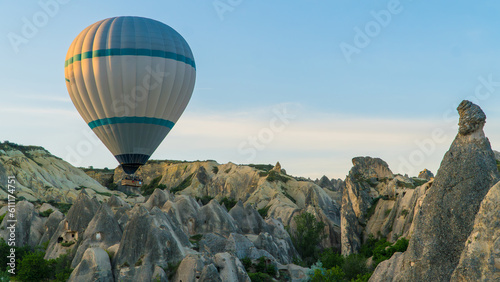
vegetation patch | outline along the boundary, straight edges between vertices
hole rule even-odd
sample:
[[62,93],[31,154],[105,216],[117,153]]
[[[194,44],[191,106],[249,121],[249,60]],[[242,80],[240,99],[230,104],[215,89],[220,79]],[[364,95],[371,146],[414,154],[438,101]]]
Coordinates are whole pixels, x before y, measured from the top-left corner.
[[205,205],[209,203],[213,198],[213,197],[207,195],[200,198],[201,197],[195,197],[196,201],[201,201],[202,204]]
[[289,179],[289,178],[282,175],[280,173],[273,170],[270,170],[268,174],[266,180],[269,182],[281,182],[286,183]]
[[387,209],[384,213],[385,217],[386,217],[391,213],[392,209]]
[[228,211],[234,207],[237,203],[238,202],[234,199],[226,197],[224,197],[220,202],[221,206],[223,203],[224,205]]
[[212,172],[215,174],[217,174],[219,170],[220,169],[216,166],[212,167]]
[[266,261],[266,257],[263,256],[259,258],[257,263],[252,263],[251,259],[247,257],[243,258],[241,261],[250,278],[252,282],[257,281],[276,281],[272,279],[277,275],[277,269],[275,265]]
[[108,192],[102,192],[94,190],[94,192],[100,195],[110,197],[114,194],[112,194]]
[[267,207],[262,208],[258,210],[258,212],[264,220],[267,217],[268,213],[269,210],[271,206],[267,206]]
[[[5,254],[9,253],[11,248],[15,249],[17,270],[16,268],[16,275],[12,276],[8,273],[7,280],[0,279],[0,281],[26,281],[66,281],[69,279],[70,275],[73,270],[70,266],[73,258],[69,253],[62,255],[55,259],[46,260],[44,259],[45,253],[39,246],[32,248],[30,246],[16,247],[8,246],[3,237],[0,241],[0,253]],[[0,273],[7,273],[8,266],[7,265],[9,259],[5,256],[0,256]]]
[[259,170],[261,170],[267,172],[271,170],[274,166],[270,164],[248,164],[249,167],[255,168]]
[[177,186],[171,189],[170,192],[174,194],[177,192],[181,191],[190,186],[192,182],[192,178],[194,174],[192,173],[187,177]]
[[72,204],[66,203],[59,203],[52,200],[51,200],[47,202],[56,208],[62,213],[66,215],[71,207],[72,207]]
[[[42,217],[49,217],[51,213],[55,212],[52,210],[54,209],[48,209],[42,212],[39,212],[39,215]],[[1,219],[0,221],[1,223]]]
[[[428,182],[429,181],[425,179],[421,179],[419,178],[413,177],[412,180],[413,180],[416,187],[420,186]],[[498,160],[497,162],[497,168],[498,166]]]
[[288,233],[289,232],[292,242],[306,265],[310,265],[318,259],[318,246],[321,241],[325,236],[324,229],[326,225],[324,222],[317,220],[313,214],[306,212],[301,214],[294,217],[295,222],[297,227],[295,232],[290,232],[290,228],[287,228]]
[[164,269],[168,277],[169,282],[171,280],[172,280],[179,267],[181,263],[181,261],[176,262],[178,263],[168,263],[167,268],[168,269]]
[[162,176],[160,175],[152,180],[149,184],[143,184],[141,187],[141,191],[143,196],[151,195],[154,191],[159,185],[160,180],[161,182]]
[[63,242],[62,241],[61,246],[65,247],[69,247],[73,245],[74,243],[75,245],[75,241],[71,241],[67,242]]
[[409,211],[407,209],[403,209],[401,212],[401,213],[405,218],[409,213]]
[[[408,240],[404,238],[399,239],[394,245],[384,239],[376,240],[372,234],[369,238],[362,246],[359,254],[354,254],[344,257],[330,249],[323,252],[319,259],[319,262],[312,266],[311,270],[308,274],[312,281],[338,281],[365,282],[369,280],[374,270],[379,263],[390,258],[396,252],[404,252],[408,246]],[[368,257],[373,257],[373,264],[371,269],[366,266],[366,262]]]
[[372,199],[372,204],[368,210],[367,211],[366,215],[367,221],[372,217],[375,212],[378,202],[380,199],[380,197],[379,197]]
[[282,186],[283,194],[295,204],[296,204],[296,200],[289,194],[286,188],[287,187]]

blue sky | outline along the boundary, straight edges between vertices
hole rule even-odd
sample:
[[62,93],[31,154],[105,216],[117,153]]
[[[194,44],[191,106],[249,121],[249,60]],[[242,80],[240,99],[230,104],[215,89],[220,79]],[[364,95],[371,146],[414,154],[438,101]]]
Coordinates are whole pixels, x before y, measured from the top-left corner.
[[[66,1],[47,0],[24,2],[10,0],[0,2],[0,57],[1,97],[2,101],[0,139],[18,143],[40,145],[77,166],[116,167],[116,161],[103,145],[95,141],[69,99],[64,82],[64,59],[70,43],[88,25],[108,17],[130,15],[149,17],[166,23],[182,34],[192,48],[197,65],[197,82],[190,104],[176,126],[151,158],[193,160],[214,159],[221,163],[230,161],[238,163],[280,163],[290,174],[315,178],[324,175],[342,178],[350,171],[352,156],[368,156],[384,158],[394,172],[414,174],[425,168],[436,171],[456,132],[457,115],[455,109],[461,100],[468,98],[479,104],[487,114],[486,132],[494,149],[500,147],[500,28],[500,3],[493,1],[386,1],[268,1],[231,0],[209,1]],[[33,24],[37,20],[42,22],[31,35],[22,33],[27,21]],[[285,113],[289,118],[276,130],[270,123]],[[347,44],[358,51],[347,58],[340,47]],[[25,41],[12,43],[14,36],[22,36]],[[252,145],[252,138],[260,140],[258,146]]]

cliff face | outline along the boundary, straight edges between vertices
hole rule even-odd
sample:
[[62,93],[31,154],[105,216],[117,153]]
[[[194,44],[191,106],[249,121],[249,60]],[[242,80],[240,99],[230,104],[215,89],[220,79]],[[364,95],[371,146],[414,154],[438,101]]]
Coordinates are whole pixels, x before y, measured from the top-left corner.
[[342,254],[347,255],[358,252],[362,244],[368,237],[372,236],[379,239],[385,238],[392,243],[402,236],[407,237],[411,236],[411,228],[414,216],[419,207],[420,200],[424,197],[427,190],[432,184],[432,182],[421,185],[425,180],[394,175],[385,162],[381,159],[368,157],[358,157],[353,159],[353,166],[345,180],[342,192],[341,226]]

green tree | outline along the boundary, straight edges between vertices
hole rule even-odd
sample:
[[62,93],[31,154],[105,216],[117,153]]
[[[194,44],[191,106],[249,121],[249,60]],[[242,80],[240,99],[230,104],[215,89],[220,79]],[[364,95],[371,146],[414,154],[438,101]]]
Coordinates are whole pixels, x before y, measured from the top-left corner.
[[344,261],[344,257],[339,253],[333,250],[333,248],[332,248],[324,250],[320,255],[320,258],[319,258],[324,268],[329,269],[336,266],[342,266],[342,265]]
[[349,281],[352,279],[356,279],[358,275],[364,275],[365,273],[369,273],[370,271],[366,265],[366,263],[367,259],[362,255],[358,254],[352,254],[346,257],[345,258],[344,263],[342,266],[342,270],[345,274],[345,278]]
[[34,281],[34,282],[38,281],[42,281],[49,278],[50,274],[50,270],[46,260],[44,260],[44,253],[39,251],[25,255],[19,264],[18,268],[18,272],[16,278],[22,281],[28,281],[26,282]]
[[315,216],[309,212],[305,212],[301,214],[294,217],[294,220],[296,224],[296,231],[291,233],[291,237],[292,241],[298,252],[302,257],[302,259],[310,264],[317,258],[317,247],[321,241],[325,237],[324,233],[324,229],[326,225],[321,221],[316,220]]
[[316,269],[314,270],[314,274],[311,278],[311,282],[343,282],[344,280],[344,274],[341,267],[340,266],[336,266],[332,268],[327,270],[323,269]]

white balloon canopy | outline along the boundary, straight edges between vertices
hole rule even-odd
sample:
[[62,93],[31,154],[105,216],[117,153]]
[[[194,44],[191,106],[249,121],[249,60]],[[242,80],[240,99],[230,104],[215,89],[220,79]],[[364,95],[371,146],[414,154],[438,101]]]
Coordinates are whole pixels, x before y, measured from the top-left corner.
[[86,28],[75,38],[68,51],[65,63],[65,75],[67,88],[73,103],[84,120],[116,158],[126,173],[132,174],[147,161],[178,120],[190,100],[195,83],[196,69],[193,55],[189,46],[182,36],[169,26],[148,18],[126,16],[106,19],[95,23]]

